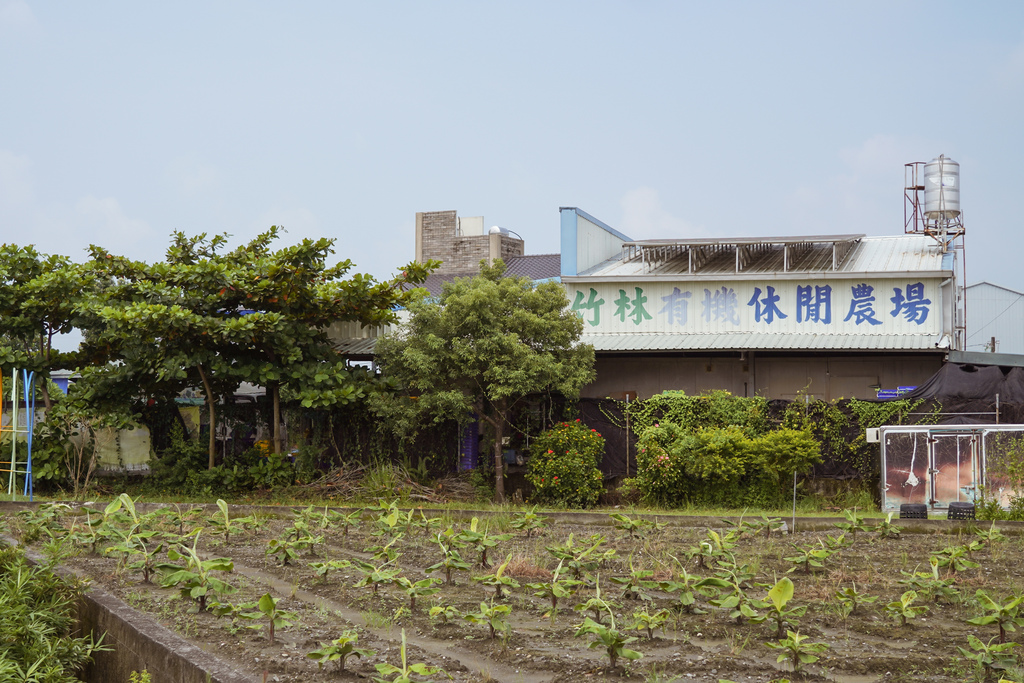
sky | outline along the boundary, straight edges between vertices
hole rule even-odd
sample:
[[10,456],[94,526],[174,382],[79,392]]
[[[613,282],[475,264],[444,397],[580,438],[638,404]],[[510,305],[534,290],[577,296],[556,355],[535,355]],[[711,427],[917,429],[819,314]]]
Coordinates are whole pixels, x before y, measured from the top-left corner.
[[352,259],[355,271],[386,279],[414,257],[415,212],[452,209],[510,229],[525,238],[527,254],[558,252],[559,206],[577,206],[635,239],[711,236],[729,237],[848,233],[899,234],[904,230],[904,164],[945,155],[960,163],[968,284],[982,280],[1024,291],[1020,248],[1024,195],[1014,180],[1024,158],[1024,2],[878,2],[388,2],[35,2],[0,0],[0,239],[83,260],[90,243],[138,260],[161,261],[173,231],[230,235],[237,244],[276,224],[288,230],[281,247],[307,237],[333,237],[338,259]]

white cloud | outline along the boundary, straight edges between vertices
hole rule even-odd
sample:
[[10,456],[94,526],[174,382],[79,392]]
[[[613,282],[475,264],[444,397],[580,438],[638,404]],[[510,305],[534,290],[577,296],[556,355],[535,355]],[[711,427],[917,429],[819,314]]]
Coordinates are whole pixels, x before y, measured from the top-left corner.
[[858,144],[837,150],[835,167],[825,169],[818,177],[793,189],[787,198],[789,232],[815,234],[844,232],[878,234],[898,234],[903,232],[902,200],[905,164],[915,161],[927,161],[943,151],[935,149],[933,144],[885,134],[876,134]]
[[1024,36],[1022,36],[1022,40],[1010,51],[1002,62],[996,65],[995,72],[996,82],[1004,86],[1009,87],[1016,86],[1024,82]]
[[302,207],[287,209],[276,207],[264,211],[252,226],[258,233],[264,232],[273,225],[281,227],[294,236],[308,236],[317,234],[320,229],[320,221],[309,209]]
[[0,149],[0,209],[8,210],[18,207],[26,207],[32,204],[34,195],[31,174],[31,163],[29,157],[16,155],[8,150]]
[[0,31],[20,33],[34,28],[37,24],[35,17],[27,2],[23,0],[0,0]]
[[177,159],[171,163],[167,171],[167,176],[174,187],[186,197],[190,198],[219,189],[223,182],[223,172],[217,167],[194,158],[188,157]]
[[704,237],[709,235],[708,230],[702,226],[695,226],[684,220],[673,215],[663,207],[657,190],[647,187],[641,187],[629,191],[624,195],[620,203],[622,207],[622,219],[619,228],[622,232],[634,239],[663,238],[683,238]]
[[120,251],[124,251],[123,245],[131,245],[151,241],[154,237],[152,228],[144,221],[128,217],[117,200],[111,197],[101,198],[89,195],[79,200],[75,207],[76,217],[93,237],[93,241],[118,251],[118,245],[122,245]]

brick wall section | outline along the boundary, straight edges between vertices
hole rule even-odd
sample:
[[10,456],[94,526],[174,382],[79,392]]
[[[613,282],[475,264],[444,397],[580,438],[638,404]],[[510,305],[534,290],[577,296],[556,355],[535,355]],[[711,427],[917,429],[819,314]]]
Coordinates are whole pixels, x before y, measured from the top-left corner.
[[[457,236],[456,210],[417,213],[417,260],[424,262],[430,258],[442,261],[441,267],[436,270],[436,274],[471,273],[479,272],[480,260],[491,258],[491,241],[489,235],[475,236]],[[501,258],[506,259],[511,256],[518,256],[524,253],[524,241],[502,234],[499,249]]]

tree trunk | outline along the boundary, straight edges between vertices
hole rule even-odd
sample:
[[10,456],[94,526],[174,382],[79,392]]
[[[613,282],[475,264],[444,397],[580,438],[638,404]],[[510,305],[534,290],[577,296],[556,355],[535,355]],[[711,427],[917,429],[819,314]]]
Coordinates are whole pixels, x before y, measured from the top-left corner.
[[52,407],[52,401],[48,389],[51,349],[52,334],[48,335],[51,341],[46,341],[41,333],[40,342],[40,350],[45,360],[46,373],[45,377],[41,377],[40,387],[45,409],[48,415]]
[[494,502],[499,504],[504,502],[505,498],[504,492],[503,471],[503,449],[502,445],[504,428],[504,421],[500,417],[494,424],[495,435],[494,454],[495,482],[495,487]]
[[212,470],[215,466],[216,444],[215,429],[216,425],[215,418],[215,402],[211,385],[203,369],[202,365],[198,365],[197,369],[202,381],[206,395],[206,401],[208,406],[209,422],[208,461],[208,468]]
[[280,427],[281,423],[280,404],[280,387],[279,383],[275,382],[271,385],[273,412],[273,435],[274,453],[279,455],[282,451],[281,436],[281,432]]
[[495,492],[494,501],[497,503],[504,503],[505,499],[503,468],[504,461],[503,454],[503,443],[506,420],[506,415],[507,409],[505,401],[501,400],[493,404],[495,415],[492,424],[494,426],[495,438],[494,462],[495,468]]

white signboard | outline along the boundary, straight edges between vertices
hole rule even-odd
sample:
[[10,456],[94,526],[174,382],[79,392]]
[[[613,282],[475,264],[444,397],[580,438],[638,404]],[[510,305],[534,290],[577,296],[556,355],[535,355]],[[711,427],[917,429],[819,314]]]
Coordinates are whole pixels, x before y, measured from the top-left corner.
[[571,307],[583,318],[585,333],[703,333],[762,332],[837,335],[875,335],[884,334],[941,335],[941,296],[938,279],[888,278],[863,280],[737,281],[699,281],[566,284]]

